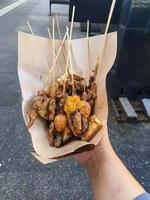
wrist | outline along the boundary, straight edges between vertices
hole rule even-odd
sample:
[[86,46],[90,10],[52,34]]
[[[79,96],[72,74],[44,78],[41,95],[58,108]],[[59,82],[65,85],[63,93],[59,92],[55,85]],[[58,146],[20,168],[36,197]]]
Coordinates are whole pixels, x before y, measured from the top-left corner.
[[101,164],[108,160],[112,158],[115,153],[110,142],[107,134],[105,135],[104,135],[99,145],[95,148],[95,152],[93,154],[87,161],[85,164],[85,166],[88,172],[89,171],[97,171],[95,172],[99,171],[100,167]]

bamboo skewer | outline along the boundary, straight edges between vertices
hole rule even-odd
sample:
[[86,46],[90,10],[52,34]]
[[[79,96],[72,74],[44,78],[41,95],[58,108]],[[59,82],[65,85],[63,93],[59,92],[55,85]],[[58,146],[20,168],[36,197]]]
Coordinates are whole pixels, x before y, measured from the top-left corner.
[[68,41],[69,35],[69,29],[67,25],[66,28],[66,33],[68,44],[67,58],[65,68],[65,76],[63,84],[63,94],[64,96],[66,86],[66,82],[68,74],[68,70],[69,60],[69,39]]
[[47,63],[46,62],[45,60],[45,65],[50,75],[51,72],[49,67]]
[[55,73],[55,66],[54,62],[55,50],[55,22],[53,17],[52,22],[52,56],[53,62],[52,66],[54,66],[54,68],[52,72],[53,84],[54,87]]
[[[94,71],[98,71],[99,65],[99,60],[100,62],[100,66],[102,64],[102,60],[104,55],[106,45],[107,35],[110,23],[114,9],[116,1],[117,0],[112,0],[112,2],[110,10],[108,17],[108,20],[107,21],[105,30],[104,35],[104,40],[102,48],[102,53],[101,51],[99,52],[97,60],[96,65],[96,70]],[[101,56],[99,56],[99,55],[101,52]]]
[[[66,30],[66,32],[62,41],[62,45],[59,47],[56,57],[55,55],[54,64],[55,65],[57,61],[59,56],[64,44],[65,40],[66,39],[68,30]],[[52,68],[50,69],[51,73],[54,67],[53,65]]]
[[33,29],[32,28],[28,20],[27,23],[27,24],[32,35],[34,35]]
[[54,53],[55,47],[55,40],[54,42],[55,36],[55,22],[53,17],[52,22],[52,51],[53,63],[54,65],[54,57],[55,51]]
[[[61,51],[63,47],[64,43],[66,39],[68,30],[66,28],[66,32],[62,41],[62,43],[58,50],[57,54],[54,54],[54,58],[55,56],[53,64],[50,70],[50,75],[52,73],[56,64]],[[49,35],[52,40],[51,36],[50,31],[48,28]],[[62,81],[62,77],[60,75],[60,77]]]
[[73,71],[72,60],[71,47],[71,43],[73,30],[74,20],[75,10],[75,6],[73,6],[72,14],[71,23],[70,32],[70,36],[69,34],[67,40],[68,38],[68,48],[69,54],[68,52],[69,56],[69,60],[71,71],[72,85],[72,91],[74,94],[74,82]]
[[[30,31],[33,36],[34,34],[33,30],[29,22],[28,20],[27,23],[27,24]],[[48,77],[50,74],[50,69],[45,60],[45,66],[49,74]],[[43,80],[44,84],[47,84],[46,81]]]
[[[51,33],[49,27],[48,29],[48,33],[50,45],[50,49],[52,52],[52,59],[53,57],[53,45]],[[52,72],[50,68],[49,75],[48,79],[49,79]],[[58,69],[58,65],[57,63],[57,67]],[[53,75],[52,74],[52,76],[53,76]]]
[[75,10],[75,6],[73,6],[72,15],[71,22],[70,35],[70,41],[72,38],[73,28],[74,20]]
[[68,62],[67,60],[68,64],[70,64],[71,73],[72,85],[72,91],[74,94],[74,83],[73,70],[72,62],[71,53],[71,44],[69,34],[67,34],[68,46],[68,59],[67,57]]
[[114,9],[116,1],[117,0],[112,0],[112,2],[109,14],[107,24],[106,23],[105,36],[107,34],[110,23]]
[[89,35],[89,20],[87,20],[87,34],[86,37],[88,41]]
[[[52,57],[54,53],[54,58],[56,56],[56,52],[55,48],[53,52],[53,45],[51,33],[49,27],[48,30],[48,34],[50,43],[50,47],[52,52]],[[59,74],[60,78],[61,76],[61,71],[59,66],[58,61],[54,64],[56,64]]]
[[[87,65],[89,65],[89,20],[87,20],[87,32],[86,36],[87,42],[87,52],[88,50],[87,55]],[[86,79],[86,75],[84,72],[84,80],[85,82],[84,87],[84,91],[85,93]]]
[[[57,14],[55,14],[56,23],[59,36],[60,42],[60,46],[62,43],[62,35],[61,34],[59,22]],[[64,47],[62,49],[63,57],[62,55],[64,62],[65,66],[66,64],[66,53]]]
[[46,84],[48,84],[50,78],[51,72],[49,67],[47,63],[46,62],[45,60],[45,65],[48,71],[48,74]]

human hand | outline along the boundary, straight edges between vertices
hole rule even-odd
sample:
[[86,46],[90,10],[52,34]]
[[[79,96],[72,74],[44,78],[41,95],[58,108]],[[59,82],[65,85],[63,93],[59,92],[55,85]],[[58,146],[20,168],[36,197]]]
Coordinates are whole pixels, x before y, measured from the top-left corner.
[[72,157],[79,161],[82,165],[86,166],[86,163],[91,160],[94,158],[92,157],[96,157],[98,156],[99,158],[100,154],[103,154],[107,149],[111,147],[111,146],[108,135],[107,127],[103,127],[107,129],[106,130],[102,136],[100,143],[93,149],[89,151],[86,151],[82,153],[80,153],[76,154]]

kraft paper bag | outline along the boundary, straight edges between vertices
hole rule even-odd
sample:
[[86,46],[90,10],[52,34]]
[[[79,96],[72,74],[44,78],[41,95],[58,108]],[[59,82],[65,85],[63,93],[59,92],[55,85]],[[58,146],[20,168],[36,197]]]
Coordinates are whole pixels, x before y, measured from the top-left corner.
[[[95,136],[90,142],[80,141],[73,141],[63,146],[58,148],[50,146],[48,141],[47,134],[47,127],[44,121],[38,118],[33,125],[29,130],[35,152],[31,152],[38,160],[44,164],[55,161],[61,159],[66,156],[76,153],[81,147],[89,145],[96,146],[100,142],[102,135],[106,133],[107,129],[108,105],[106,87],[106,78],[107,74],[111,68],[115,60],[117,51],[117,32],[113,32],[107,34],[106,42],[104,35],[100,35],[87,38],[75,39],[71,40],[71,50],[72,58],[73,72],[82,76],[85,76],[87,80],[92,73],[92,71],[95,67],[97,62],[97,57],[103,55],[101,60],[99,60],[100,64],[97,75],[97,97],[95,105],[95,113],[98,119],[102,122],[103,126],[102,128]],[[19,31],[18,36],[18,74],[21,88],[22,96],[22,111],[25,122],[27,125],[27,112],[29,110],[34,98],[37,94],[38,90],[44,88],[47,78],[48,70],[46,66],[52,66],[52,55],[50,47],[50,41],[46,38],[25,33]],[[65,64],[63,59],[62,51],[58,59],[62,76],[65,71]],[[55,48],[57,53],[60,46],[60,41],[55,39]],[[58,71],[56,66],[55,70],[55,74],[56,78],[60,78]],[[64,44],[64,48],[67,52],[68,44],[67,39]],[[105,41],[105,49],[104,46],[104,40]],[[49,78],[52,80],[52,77]]]

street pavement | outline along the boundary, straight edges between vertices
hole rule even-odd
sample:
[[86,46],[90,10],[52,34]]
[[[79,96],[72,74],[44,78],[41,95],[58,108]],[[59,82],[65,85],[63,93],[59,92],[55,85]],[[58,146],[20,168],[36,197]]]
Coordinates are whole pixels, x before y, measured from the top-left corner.
[[[52,18],[48,16],[49,12],[48,4],[48,0],[27,0],[25,3],[0,18],[0,144],[0,200],[69,200],[92,200],[92,195],[91,186],[85,170],[78,162],[70,158],[61,161],[46,165],[43,165],[36,160],[31,154],[32,145],[30,135],[27,133],[22,116],[21,109],[21,95],[17,72],[17,35],[19,31],[29,32],[26,21],[29,20],[35,34],[47,37],[47,27],[51,25]],[[150,192],[150,124],[146,123],[130,124],[118,124],[115,119],[113,112],[110,107],[108,127],[109,125],[109,132],[112,143],[119,156],[141,184]],[[68,6],[53,5],[52,12],[57,13],[60,20],[60,26],[63,35],[68,21]],[[73,37],[84,37],[86,33],[81,33],[80,30],[79,24],[75,24]],[[0,8],[4,7],[4,1],[0,1]],[[15,1],[7,1],[7,6],[8,4]]]
[[15,0],[0,0],[0,9],[1,9],[17,1]]

